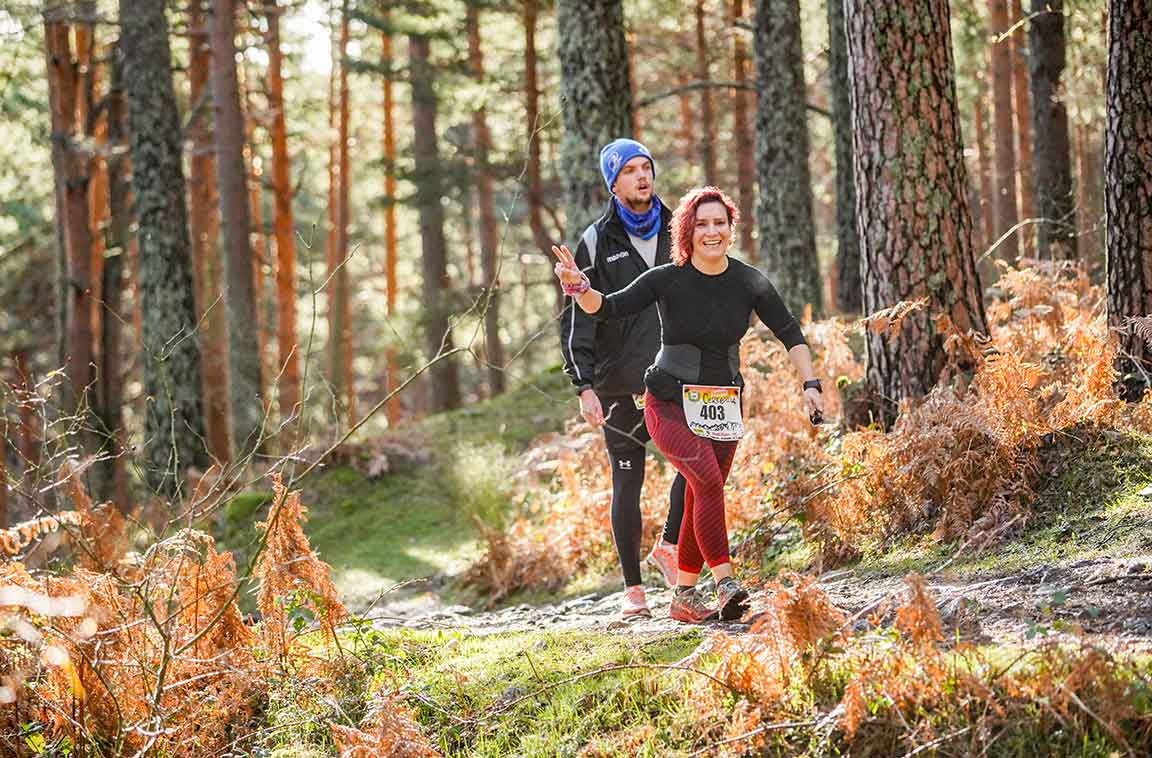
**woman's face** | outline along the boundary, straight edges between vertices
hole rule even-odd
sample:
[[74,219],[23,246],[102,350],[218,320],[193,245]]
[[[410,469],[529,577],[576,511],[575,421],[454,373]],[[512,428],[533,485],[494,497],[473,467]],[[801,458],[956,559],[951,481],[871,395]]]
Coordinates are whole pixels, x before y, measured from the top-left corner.
[[732,231],[725,206],[720,201],[706,201],[697,206],[695,225],[692,238],[693,250],[693,258],[709,262],[714,262],[724,258],[731,243]]

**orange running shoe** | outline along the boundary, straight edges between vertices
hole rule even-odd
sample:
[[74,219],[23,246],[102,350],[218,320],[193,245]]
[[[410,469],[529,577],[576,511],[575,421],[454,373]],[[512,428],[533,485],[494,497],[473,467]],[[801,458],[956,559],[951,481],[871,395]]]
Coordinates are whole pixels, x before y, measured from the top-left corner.
[[694,587],[677,587],[674,591],[669,613],[671,618],[677,621],[695,624],[714,619],[718,612],[704,601]]
[[663,539],[658,539],[646,559],[646,563],[658,571],[668,588],[675,588],[678,572],[678,565],[677,546],[665,543]]

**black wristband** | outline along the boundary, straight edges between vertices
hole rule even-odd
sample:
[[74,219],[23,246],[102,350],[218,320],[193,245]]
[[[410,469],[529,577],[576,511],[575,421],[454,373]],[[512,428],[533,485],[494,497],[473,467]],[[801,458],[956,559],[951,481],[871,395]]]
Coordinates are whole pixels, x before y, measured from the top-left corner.
[[822,393],[822,385],[820,379],[813,379],[803,382],[803,388],[805,391],[809,389],[816,389],[817,391]]

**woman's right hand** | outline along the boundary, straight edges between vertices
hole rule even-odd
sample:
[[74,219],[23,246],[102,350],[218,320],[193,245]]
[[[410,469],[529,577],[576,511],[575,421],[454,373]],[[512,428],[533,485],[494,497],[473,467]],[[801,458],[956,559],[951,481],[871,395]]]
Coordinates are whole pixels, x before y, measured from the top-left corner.
[[552,251],[557,259],[555,266],[555,272],[561,283],[568,285],[579,285],[585,276],[582,273],[575,263],[574,258],[566,245],[557,246],[553,244]]

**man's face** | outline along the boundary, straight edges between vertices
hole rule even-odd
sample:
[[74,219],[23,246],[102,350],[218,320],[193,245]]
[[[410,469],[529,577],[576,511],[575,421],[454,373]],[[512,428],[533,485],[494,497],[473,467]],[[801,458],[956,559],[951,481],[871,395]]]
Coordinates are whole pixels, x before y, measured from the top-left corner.
[[612,193],[626,206],[631,210],[640,212],[647,210],[650,206],[654,191],[654,173],[651,161],[643,156],[636,156],[623,165],[612,187]]

